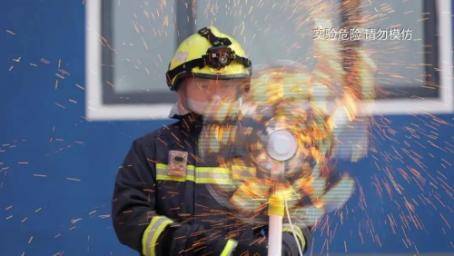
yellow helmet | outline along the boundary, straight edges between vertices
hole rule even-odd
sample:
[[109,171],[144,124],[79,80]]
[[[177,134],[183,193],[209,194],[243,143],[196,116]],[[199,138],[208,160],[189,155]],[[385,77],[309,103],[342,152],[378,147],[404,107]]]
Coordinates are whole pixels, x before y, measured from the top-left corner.
[[230,36],[220,32],[215,26],[201,28],[201,30],[185,39],[178,47],[175,54],[169,64],[168,72],[166,72],[167,84],[171,90],[177,90],[178,85],[181,80],[189,76],[193,76],[212,79],[225,79],[246,78],[251,76],[251,61],[245,57],[245,53],[240,44],[235,39]]

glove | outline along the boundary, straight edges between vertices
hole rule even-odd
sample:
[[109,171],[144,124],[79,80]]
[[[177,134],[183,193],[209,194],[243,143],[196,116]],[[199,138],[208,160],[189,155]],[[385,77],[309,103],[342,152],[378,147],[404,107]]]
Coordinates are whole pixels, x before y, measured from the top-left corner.
[[238,238],[238,243],[236,249],[233,251],[232,256],[242,256],[246,255],[257,256],[268,256],[268,250],[267,246],[268,244],[268,240],[266,236],[266,231],[265,227],[260,229],[257,229],[252,232],[247,231],[242,233]]
[[187,223],[185,224],[173,224],[167,227],[160,238],[160,244],[158,247],[158,255],[185,255],[189,256],[198,255],[220,255],[228,241],[224,237],[216,238],[211,237],[212,233],[208,232],[202,225],[195,223]]
[[[241,255],[248,255],[247,252],[251,255],[268,256],[268,228],[269,227],[265,226],[260,229],[254,233],[253,239],[241,240],[241,236],[236,249],[233,254],[234,256]],[[283,229],[282,240],[282,256],[299,256],[298,245],[289,226],[284,225]],[[296,226],[294,226],[297,238],[299,241],[303,254],[307,248],[308,241],[310,233],[308,229],[302,229]]]
[[[282,237],[282,256],[299,256],[298,244],[297,243],[292,233],[288,232],[283,232]],[[304,247],[302,247],[302,251],[304,251]]]
[[[213,232],[209,232],[204,226],[194,223],[188,224],[172,224],[164,231],[160,239],[160,244],[157,249],[157,255],[186,255],[190,256],[201,255],[218,255],[241,256],[247,255],[256,256],[268,256],[268,240],[267,235],[269,227],[265,226],[252,232],[245,231],[233,240],[235,245],[233,251],[227,250],[227,244],[228,240],[224,237],[218,238]],[[282,235],[282,256],[299,256],[298,247],[296,242],[291,232],[287,232],[284,225],[284,231]],[[295,226],[297,233],[297,237],[301,240],[301,235],[304,242],[299,241],[304,252],[307,238],[306,233],[302,234],[298,232],[299,228]]]
[[[309,227],[299,227],[295,225],[293,226],[293,230],[289,224],[284,224],[283,227],[282,241],[282,245],[283,251],[282,256],[299,256],[298,243],[303,253],[307,250],[307,246],[309,243],[311,236]],[[292,234],[294,230],[295,234]],[[295,235],[298,242],[295,239]]]

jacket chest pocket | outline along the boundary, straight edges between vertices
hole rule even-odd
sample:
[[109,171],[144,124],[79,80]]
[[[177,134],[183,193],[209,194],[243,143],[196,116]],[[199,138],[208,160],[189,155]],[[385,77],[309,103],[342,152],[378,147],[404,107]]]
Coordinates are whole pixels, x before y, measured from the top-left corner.
[[169,151],[167,174],[171,177],[180,178],[184,178],[187,174],[188,152],[172,150]]

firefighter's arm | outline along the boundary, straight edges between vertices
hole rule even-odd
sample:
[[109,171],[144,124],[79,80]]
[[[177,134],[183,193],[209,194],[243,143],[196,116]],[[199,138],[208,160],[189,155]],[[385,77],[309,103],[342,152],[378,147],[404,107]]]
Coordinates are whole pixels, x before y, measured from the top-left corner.
[[157,227],[153,225],[159,224],[158,230],[162,229],[165,224],[169,224],[171,220],[164,216],[157,215],[155,209],[155,193],[154,164],[148,164],[147,156],[154,157],[154,148],[151,144],[145,146],[142,139],[136,139],[132,144],[122,164],[117,173],[112,203],[112,216],[114,229],[120,242],[143,254],[146,249],[143,245],[143,238],[145,237],[155,241],[156,237],[149,233],[152,231],[151,227]]
[[232,247],[232,242],[222,239],[209,242],[203,227],[196,224],[183,223],[179,223],[165,216],[156,214],[155,189],[156,189],[155,174],[155,167],[153,160],[155,154],[153,145],[145,145],[142,139],[137,139],[132,144],[117,174],[116,178],[112,204],[112,218],[115,231],[120,242],[141,253],[141,255],[176,255],[184,250],[190,255],[197,255],[200,253],[213,252],[218,255]]

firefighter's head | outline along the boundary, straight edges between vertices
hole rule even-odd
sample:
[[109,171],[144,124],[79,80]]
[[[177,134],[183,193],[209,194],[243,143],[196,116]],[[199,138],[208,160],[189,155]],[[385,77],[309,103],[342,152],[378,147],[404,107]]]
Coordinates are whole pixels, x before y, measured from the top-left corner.
[[201,114],[208,110],[208,106],[213,107],[218,102],[237,100],[244,92],[248,90],[251,74],[251,61],[245,57],[245,53],[241,46],[234,38],[222,33],[216,27],[207,27],[201,29],[196,33],[190,36],[181,43],[169,64],[169,69],[166,74],[167,84],[171,90],[177,91],[179,107],[187,108],[187,110]]

